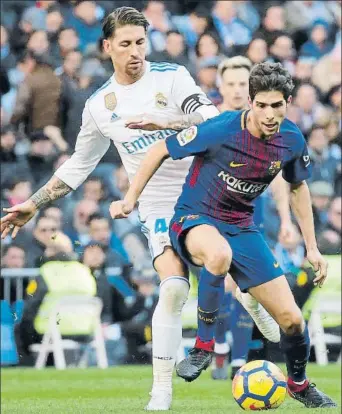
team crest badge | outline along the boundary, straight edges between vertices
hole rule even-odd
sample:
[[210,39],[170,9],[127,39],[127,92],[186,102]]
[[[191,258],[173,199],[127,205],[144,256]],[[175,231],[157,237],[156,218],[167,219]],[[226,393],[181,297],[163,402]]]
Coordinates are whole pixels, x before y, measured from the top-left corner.
[[112,92],[104,96],[105,103],[105,106],[107,110],[113,111],[115,108],[117,104],[117,100],[114,92]]
[[180,145],[183,146],[184,146],[190,142],[196,137],[197,133],[197,126],[192,126],[189,128],[184,130],[177,134],[177,139]]
[[155,98],[155,104],[157,108],[163,109],[167,107],[168,101],[166,97],[161,93],[157,93],[156,97]]
[[271,174],[275,174],[278,173],[281,168],[281,161],[272,161],[270,166],[269,169],[269,170]]

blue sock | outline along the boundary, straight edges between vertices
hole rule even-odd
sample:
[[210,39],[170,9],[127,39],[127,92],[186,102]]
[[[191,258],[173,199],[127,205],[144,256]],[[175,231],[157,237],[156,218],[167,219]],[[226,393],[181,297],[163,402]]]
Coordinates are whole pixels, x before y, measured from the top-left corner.
[[223,299],[220,306],[219,311],[218,319],[215,332],[215,339],[216,343],[222,344],[226,342],[226,334],[228,330],[231,303],[232,299],[232,293],[230,292],[226,292],[223,297]]
[[206,342],[213,340],[214,336],[217,317],[219,313],[219,308],[224,296],[224,276],[217,276],[211,273],[203,266],[200,273],[200,278],[198,288],[198,336],[201,341]]
[[284,354],[289,378],[296,382],[300,382],[306,379],[306,366],[309,358],[310,352],[310,342],[309,333],[306,325],[304,332],[298,335],[287,335],[281,331],[280,347]]
[[231,352],[231,356],[232,366],[239,366],[243,365],[247,361],[250,341],[251,341],[254,324],[253,320],[248,313],[243,307],[237,299],[233,299],[232,303],[231,316],[231,326],[230,330],[232,335],[233,342]]

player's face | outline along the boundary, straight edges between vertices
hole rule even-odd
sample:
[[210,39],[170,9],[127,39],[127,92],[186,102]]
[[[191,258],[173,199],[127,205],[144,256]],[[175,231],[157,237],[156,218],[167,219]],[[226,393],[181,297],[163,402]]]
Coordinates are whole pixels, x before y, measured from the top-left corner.
[[238,110],[243,108],[247,105],[248,101],[248,86],[249,73],[247,69],[243,68],[237,69],[226,69],[223,74],[222,81],[220,88],[220,92],[223,97],[224,101],[227,106],[233,110]]
[[252,109],[254,122],[255,126],[258,130],[261,137],[269,137],[277,132],[286,115],[287,104],[291,103],[291,96],[286,103],[286,101],[282,93],[278,91],[269,91],[265,92],[259,92],[254,99],[252,103],[249,97],[249,103]]
[[143,70],[146,51],[146,36],[144,28],[143,26],[127,25],[116,29],[113,37],[109,39],[104,39],[104,50],[111,58],[116,71],[120,74],[125,74],[133,79],[139,78]]

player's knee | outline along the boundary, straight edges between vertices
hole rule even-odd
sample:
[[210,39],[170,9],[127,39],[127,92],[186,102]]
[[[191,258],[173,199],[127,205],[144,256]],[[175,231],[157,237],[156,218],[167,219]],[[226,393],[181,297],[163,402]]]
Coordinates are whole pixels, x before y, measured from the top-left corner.
[[279,322],[278,322],[281,328],[287,336],[288,335],[295,335],[299,334],[303,331],[304,321],[303,317],[299,309],[294,309],[290,311],[285,311],[280,315]]
[[224,244],[219,247],[215,249],[208,253],[205,259],[205,266],[208,271],[216,275],[221,275],[225,276],[227,273],[230,267],[232,257],[232,253],[230,248],[228,244]]
[[189,284],[187,279],[178,277],[168,277],[161,283],[159,295],[159,301],[158,305],[163,306],[166,312],[170,314],[177,314],[181,312],[184,305],[188,297],[189,288]]

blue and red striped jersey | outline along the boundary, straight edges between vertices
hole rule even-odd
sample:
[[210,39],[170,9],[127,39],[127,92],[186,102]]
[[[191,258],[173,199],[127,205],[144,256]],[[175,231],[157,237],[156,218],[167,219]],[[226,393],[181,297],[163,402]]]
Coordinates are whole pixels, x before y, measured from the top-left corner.
[[250,134],[246,126],[248,111],[228,111],[197,126],[193,126],[167,138],[166,143],[170,156],[176,160],[191,156],[195,156],[181,194],[175,207],[176,213],[207,215],[214,218],[231,224],[244,225],[249,225],[253,223],[254,200],[264,192],[281,169],[283,176],[288,183],[298,183],[310,177],[310,161],[305,140],[300,130],[294,123],[287,119],[283,121],[278,132],[270,139],[266,140],[255,137]]

